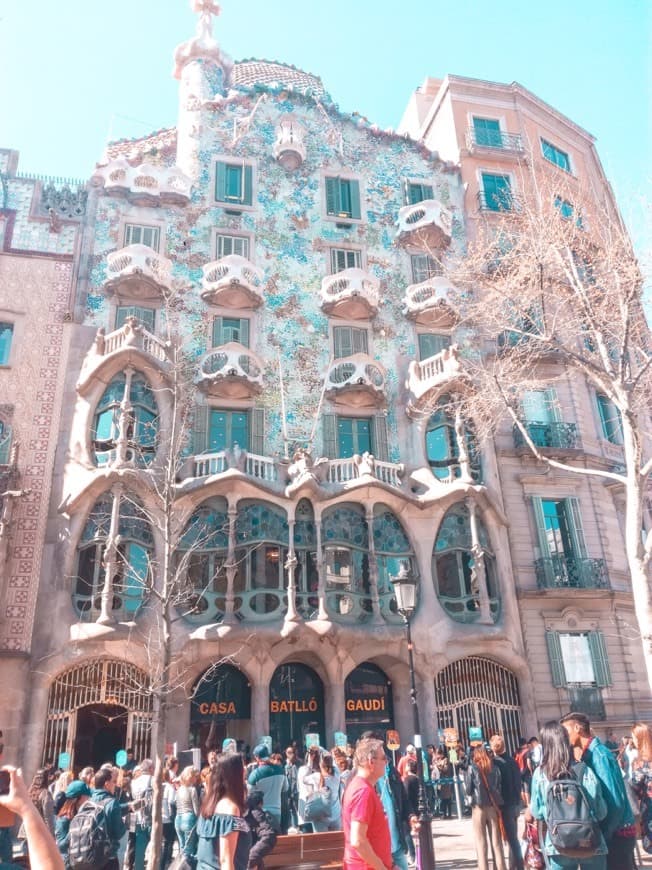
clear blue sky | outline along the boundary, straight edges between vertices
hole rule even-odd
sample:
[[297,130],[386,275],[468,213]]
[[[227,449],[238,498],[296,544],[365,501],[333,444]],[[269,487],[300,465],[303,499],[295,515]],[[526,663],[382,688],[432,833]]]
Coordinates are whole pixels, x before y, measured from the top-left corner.
[[[405,3],[382,0],[282,0],[224,0],[214,31],[223,48],[236,60],[250,57],[283,60],[321,76],[328,91],[343,110],[359,112],[384,127],[396,127],[411,93],[427,75],[438,77],[450,73],[504,82],[519,81],[596,136],[598,150],[622,208],[632,222],[632,204],[650,184],[652,145],[650,117],[652,10],[651,0],[548,0],[541,4],[518,0],[414,0]],[[176,123],[177,82],[170,76],[174,46],[193,35],[196,19],[187,0],[0,0],[0,147],[19,149],[21,171],[87,178],[108,137],[136,136]]]

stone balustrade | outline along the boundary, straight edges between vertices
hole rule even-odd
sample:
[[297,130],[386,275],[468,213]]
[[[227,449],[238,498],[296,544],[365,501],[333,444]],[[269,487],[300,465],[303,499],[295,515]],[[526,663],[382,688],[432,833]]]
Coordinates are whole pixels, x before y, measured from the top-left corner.
[[362,303],[368,315],[372,316],[378,309],[380,294],[380,283],[378,279],[364,270],[357,268],[348,268],[332,275],[326,276],[322,281],[321,291],[322,307],[326,313],[330,313],[347,301]]
[[93,180],[98,184],[103,184],[106,192],[112,195],[123,195],[135,203],[154,204],[169,202],[179,204],[185,204],[190,200],[192,184],[192,180],[176,166],[162,166],[146,163],[134,167],[125,159],[117,159],[94,171]]
[[406,382],[406,387],[410,394],[410,399],[408,403],[408,410],[431,390],[438,389],[449,381],[461,377],[462,369],[459,359],[459,351],[457,345],[453,345],[424,360],[410,362],[408,369],[408,376]]
[[275,459],[241,450],[236,443],[232,449],[211,453],[199,454],[194,457],[194,477],[199,478],[223,473],[228,470],[233,469],[237,470],[252,478],[270,483],[278,481],[278,471]]
[[401,464],[378,460],[369,454],[355,455],[349,458],[329,460],[326,481],[331,484],[345,484],[352,480],[356,480],[366,475],[371,475],[385,484],[398,488],[402,486],[402,477],[405,467]]
[[450,243],[452,227],[452,212],[437,200],[427,199],[415,204],[404,206],[399,210],[398,221],[398,236],[400,240],[412,242],[415,234],[423,233],[423,238],[437,247],[444,247]]
[[94,342],[85,359],[78,384],[78,389],[82,389],[100,366],[109,355],[120,353],[126,353],[125,365],[133,360],[129,359],[134,352],[138,355],[145,355],[159,364],[167,364],[169,360],[168,347],[162,340],[148,331],[133,317],[129,317],[121,327],[107,334],[100,328],[97,332]]
[[257,307],[264,302],[263,287],[264,274],[263,270],[253,265],[250,261],[243,257],[235,254],[231,254],[216,261],[210,262],[203,267],[203,285],[202,298],[210,304],[225,304],[244,305],[248,307]]

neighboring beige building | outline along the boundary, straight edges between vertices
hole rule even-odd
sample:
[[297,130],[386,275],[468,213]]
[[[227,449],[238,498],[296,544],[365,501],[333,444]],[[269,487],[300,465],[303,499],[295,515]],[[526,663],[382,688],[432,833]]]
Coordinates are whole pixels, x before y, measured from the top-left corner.
[[[454,78],[418,93],[403,122],[420,144],[338,111],[317,77],[283,64],[252,60],[234,63],[220,50],[205,10],[196,34],[174,53],[181,98],[178,125],[142,139],[110,143],[89,184],[83,233],[61,313],[70,315],[54,390],[66,413],[46,432],[46,467],[53,469],[51,497],[39,501],[46,524],[45,557],[31,568],[32,608],[38,586],[38,608],[13,695],[22,710],[20,749],[27,769],[67,751],[75,766],[101,762],[129,744],[141,756],[148,751],[153,707],[143,688],[153,667],[147,641],[157,622],[156,603],[147,592],[165,555],[153,482],[167,458],[174,412],[170,342],[181,344],[192,363],[192,384],[183,392],[191,407],[192,429],[179,464],[175,495],[175,557],[191,554],[173,635],[176,690],[166,739],[180,749],[233,736],[250,745],[268,734],[276,745],[316,732],[327,746],[339,731],[354,739],[364,728],[398,728],[405,744],[412,736],[407,649],[391,581],[404,563],[418,579],[418,607],[412,620],[423,739],[436,741],[439,728],[501,730],[512,746],[542,720],[578,705],[609,727],[652,712],[635,650],[612,620],[633,619],[618,513],[606,488],[540,472],[503,431],[480,451],[467,427],[447,413],[445,398],[459,378],[454,315],[446,301],[447,284],[430,252],[461,252],[476,219],[482,172],[514,178],[527,163],[502,132],[526,137],[510,93],[538,111],[546,141],[587,171],[596,190],[609,197],[589,136],[524,90]],[[617,463],[620,448],[605,438],[595,401],[581,385],[558,383],[563,418],[548,429],[581,440],[581,449]],[[476,89],[484,114],[489,153],[466,158],[466,132]],[[542,552],[549,522],[565,527],[558,553]],[[451,83],[469,86],[468,105],[458,110]],[[42,295],[32,298],[36,314],[47,317]],[[31,257],[23,268],[37,270],[52,266]],[[529,142],[537,122],[527,117]],[[507,197],[500,181],[492,194]]]

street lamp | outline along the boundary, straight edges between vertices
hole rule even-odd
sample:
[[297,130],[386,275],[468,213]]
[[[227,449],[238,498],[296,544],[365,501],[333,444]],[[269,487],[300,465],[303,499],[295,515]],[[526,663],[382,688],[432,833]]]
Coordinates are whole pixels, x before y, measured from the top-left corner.
[[418,838],[420,861],[419,870],[435,870],[435,861],[432,831],[432,818],[428,810],[423,773],[423,761],[421,733],[416,691],[412,640],[411,636],[410,619],[416,607],[416,599],[417,581],[404,561],[400,566],[398,574],[392,577],[398,611],[405,621],[410,674],[410,698],[413,712],[414,740],[417,755],[418,797],[418,819],[419,823]]

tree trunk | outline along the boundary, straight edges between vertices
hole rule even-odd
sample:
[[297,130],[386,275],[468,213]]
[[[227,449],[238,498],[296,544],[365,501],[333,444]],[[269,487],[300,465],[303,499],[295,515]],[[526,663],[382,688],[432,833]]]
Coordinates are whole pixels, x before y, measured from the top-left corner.
[[154,710],[153,727],[154,731],[152,745],[154,754],[155,768],[153,787],[152,829],[151,834],[149,856],[147,864],[147,870],[159,870],[161,857],[163,833],[162,809],[163,795],[163,778],[165,758],[165,747],[170,686],[171,636],[169,615],[164,604],[161,651],[162,663],[160,684],[154,695]]

